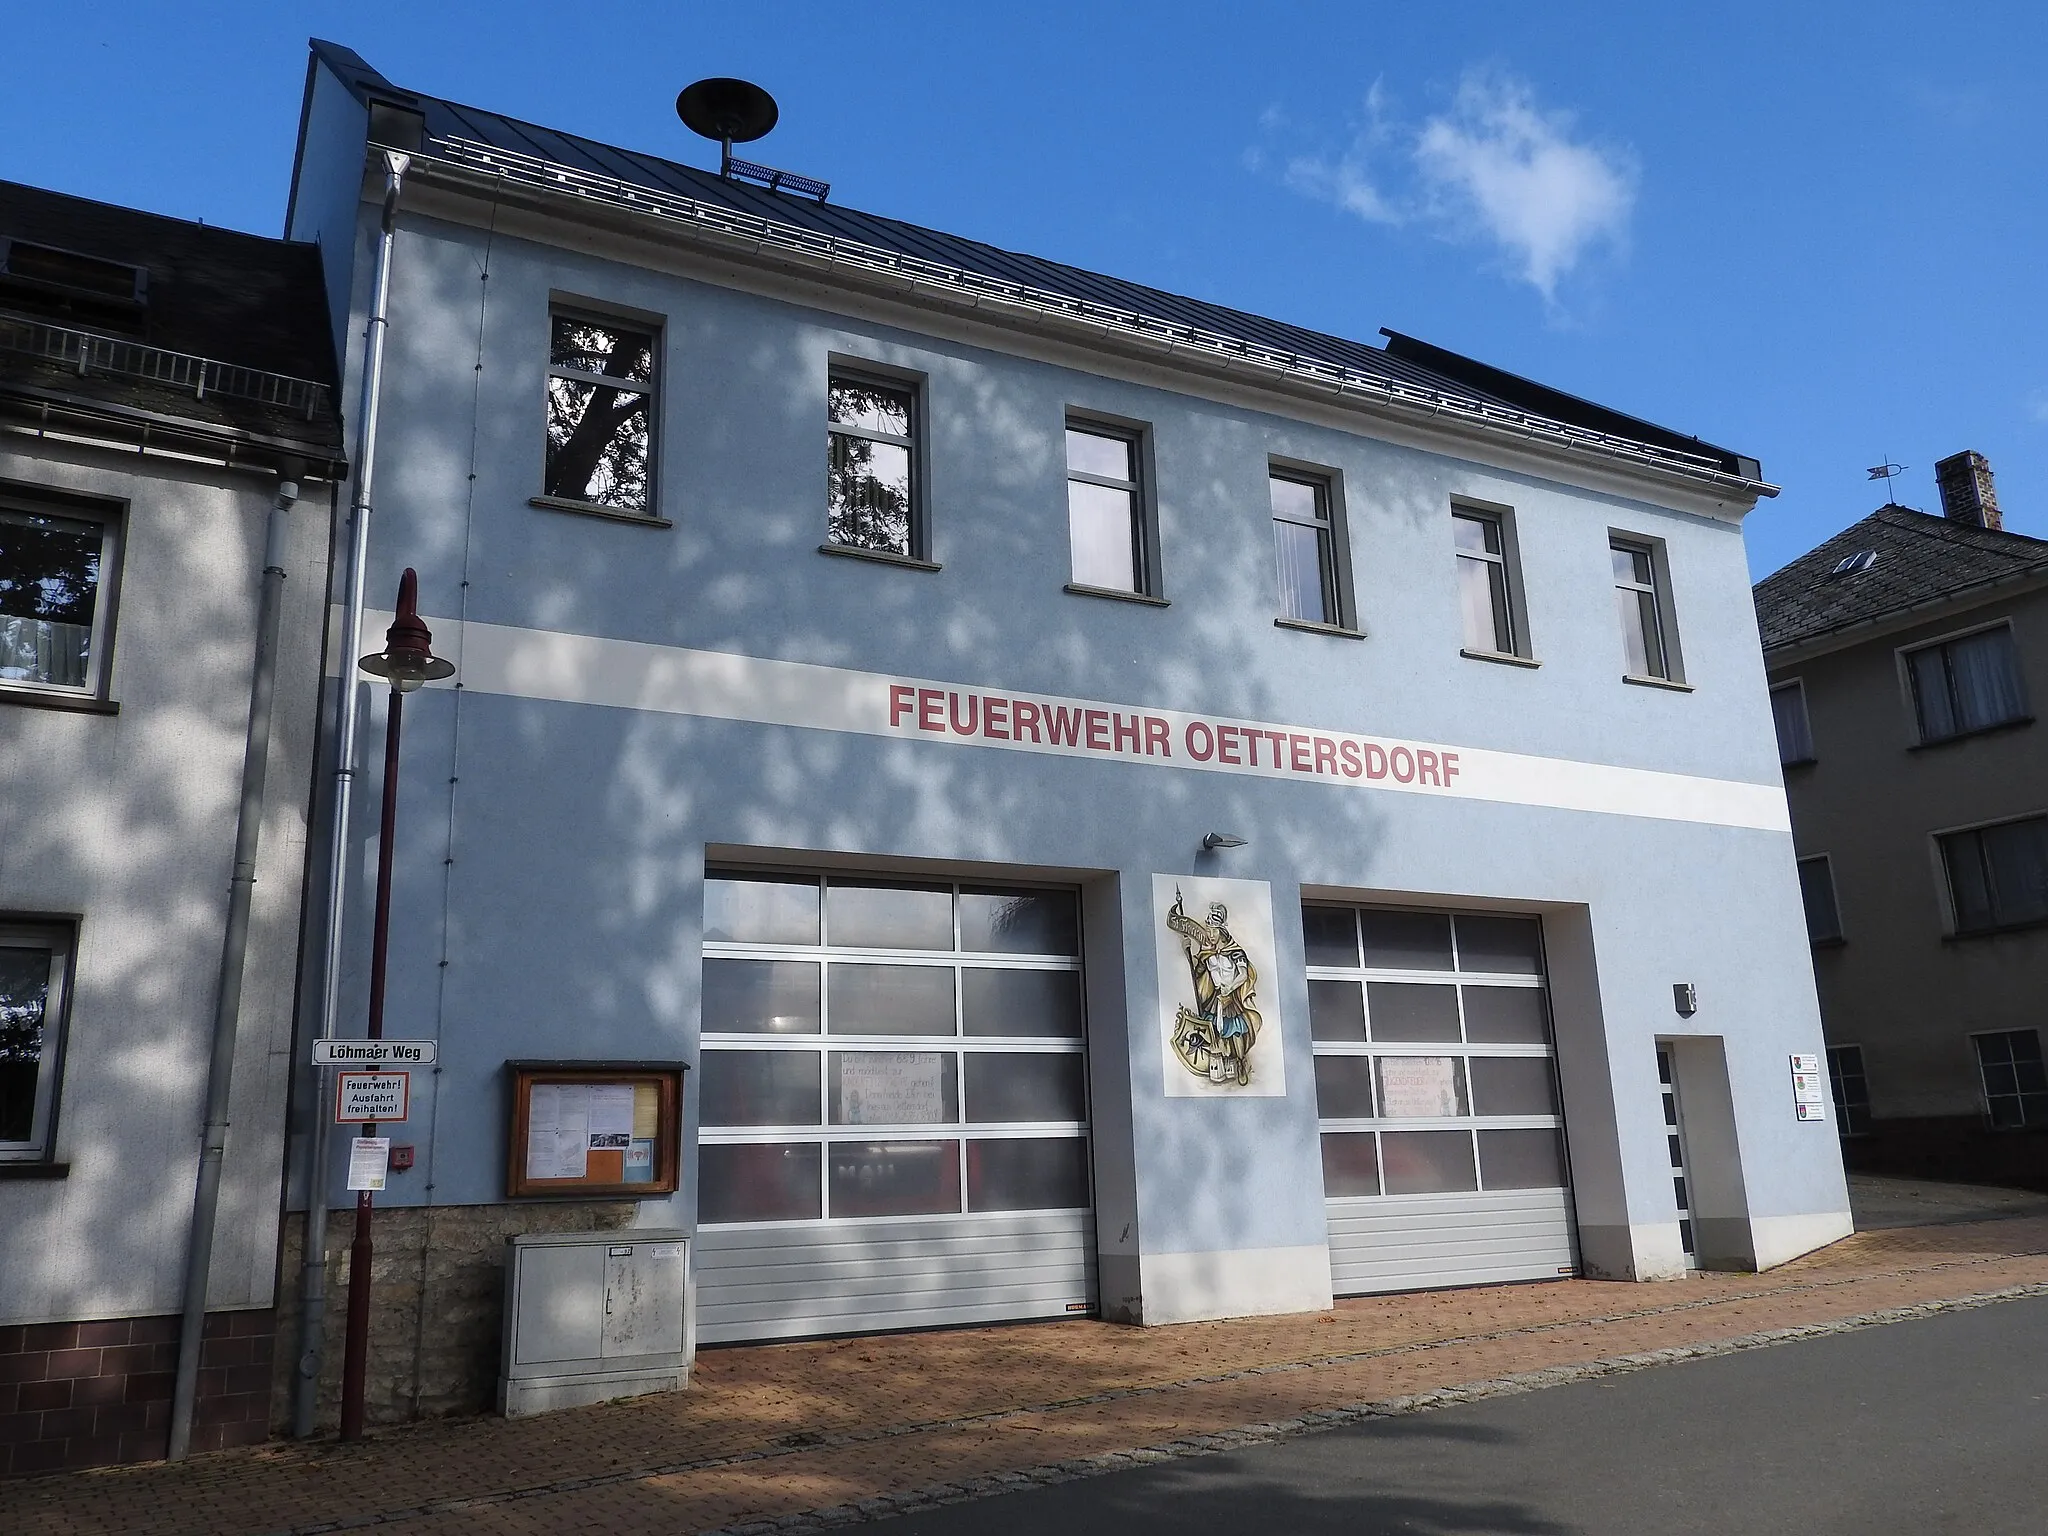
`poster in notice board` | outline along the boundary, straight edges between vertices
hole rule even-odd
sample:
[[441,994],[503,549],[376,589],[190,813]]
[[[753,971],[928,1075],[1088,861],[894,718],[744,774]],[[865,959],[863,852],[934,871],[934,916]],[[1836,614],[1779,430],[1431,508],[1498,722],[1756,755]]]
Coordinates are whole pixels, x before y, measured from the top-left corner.
[[645,1197],[673,1192],[677,1186],[678,1117],[681,1069],[516,1063],[512,1065],[514,1094],[508,1180],[510,1195],[606,1193]]

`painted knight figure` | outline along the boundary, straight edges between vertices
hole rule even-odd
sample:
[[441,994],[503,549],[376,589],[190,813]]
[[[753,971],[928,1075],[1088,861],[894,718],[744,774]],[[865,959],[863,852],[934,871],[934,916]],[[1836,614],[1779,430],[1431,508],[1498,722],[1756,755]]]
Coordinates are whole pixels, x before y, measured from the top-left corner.
[[1270,888],[1264,882],[1197,876],[1153,876],[1165,1091],[1168,1097],[1284,1095],[1284,1074],[1275,1001],[1260,991],[1276,973]]
[[1189,964],[1197,1007],[1178,1006],[1173,1048],[1188,1069],[1216,1084],[1250,1085],[1250,1053],[1256,1044],[1261,1022],[1256,1003],[1257,971],[1245,949],[1229,932],[1227,904],[1216,900],[1209,904],[1206,922],[1187,917],[1179,889],[1166,918],[1168,929],[1180,936]]

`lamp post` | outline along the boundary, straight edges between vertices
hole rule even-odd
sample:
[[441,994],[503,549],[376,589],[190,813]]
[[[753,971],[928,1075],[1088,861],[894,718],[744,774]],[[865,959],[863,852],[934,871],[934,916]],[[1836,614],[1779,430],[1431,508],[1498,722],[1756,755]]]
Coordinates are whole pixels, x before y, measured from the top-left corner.
[[[389,681],[383,789],[369,993],[367,1038],[382,1039],[400,740],[404,696],[426,682],[452,676],[455,665],[432,654],[430,632],[416,613],[416,572],[408,567],[401,577],[396,611],[384,651],[360,658],[361,671]],[[362,1437],[372,1261],[372,1191],[357,1191],[356,1223],[351,1250],[348,1307],[344,1348],[340,1434],[344,1441]],[[365,1122],[358,1135],[375,1136],[376,1124]]]

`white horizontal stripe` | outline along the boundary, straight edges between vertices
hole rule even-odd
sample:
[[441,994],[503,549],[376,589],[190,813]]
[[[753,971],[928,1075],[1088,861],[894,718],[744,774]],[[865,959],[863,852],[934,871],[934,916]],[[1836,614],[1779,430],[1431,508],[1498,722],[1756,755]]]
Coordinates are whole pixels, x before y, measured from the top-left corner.
[[[1358,788],[1785,832],[1790,823],[1783,787],[1531,755],[973,686],[545,630],[429,619],[470,692],[1051,755],[1112,759],[1158,767],[1314,782],[1331,787]],[[375,634],[391,621],[388,612],[365,612],[365,634]],[[997,700],[998,718],[983,715],[981,703]]]

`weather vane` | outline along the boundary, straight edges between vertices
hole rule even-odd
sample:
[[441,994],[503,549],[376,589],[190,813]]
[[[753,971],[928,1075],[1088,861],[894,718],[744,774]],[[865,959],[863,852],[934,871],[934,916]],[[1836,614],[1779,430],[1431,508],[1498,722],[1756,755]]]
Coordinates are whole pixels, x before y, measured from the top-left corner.
[[1894,477],[1904,472],[1909,467],[1888,460],[1882,464],[1868,469],[1867,476],[1870,480],[1883,479],[1887,485],[1887,503],[1896,505],[1896,500],[1892,484]]

